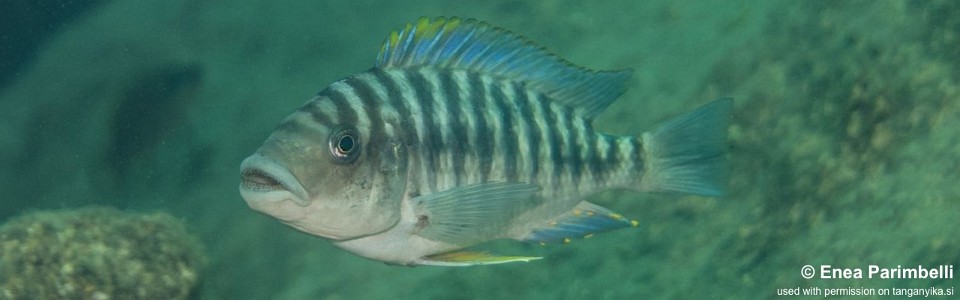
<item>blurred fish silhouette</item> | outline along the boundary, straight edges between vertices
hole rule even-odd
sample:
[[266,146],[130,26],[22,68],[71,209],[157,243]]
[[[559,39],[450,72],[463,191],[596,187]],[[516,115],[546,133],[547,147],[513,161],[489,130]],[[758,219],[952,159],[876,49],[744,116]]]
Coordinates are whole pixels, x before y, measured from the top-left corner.
[[336,81],[284,120],[257,151],[242,162],[241,194],[251,208],[274,217],[299,230],[331,240],[335,245],[361,256],[393,264],[459,266],[528,261],[539,257],[500,256],[462,249],[499,238],[538,243],[560,243],[618,228],[636,226],[636,222],[583,199],[605,189],[624,188],[650,192],[675,192],[711,196],[722,195],[725,178],[725,138],[731,99],[721,98],[637,136],[614,136],[593,131],[591,121],[623,93],[630,71],[596,72],[572,65],[519,36],[476,20],[423,18],[390,35],[383,45],[373,69]]

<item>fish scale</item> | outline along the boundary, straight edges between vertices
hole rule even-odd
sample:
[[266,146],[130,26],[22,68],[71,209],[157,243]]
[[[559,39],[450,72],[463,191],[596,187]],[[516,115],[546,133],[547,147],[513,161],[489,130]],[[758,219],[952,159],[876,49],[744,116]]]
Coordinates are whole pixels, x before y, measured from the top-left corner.
[[[557,191],[554,196],[584,192],[623,183],[601,179],[630,176],[627,171],[615,167],[626,161],[640,159],[633,153],[635,141],[632,137],[616,137],[595,134],[585,119],[574,116],[570,110],[554,103],[544,94],[523,90],[521,83],[501,80],[465,71],[431,70],[423,68],[414,70],[373,71],[350,77],[332,85],[320,95],[322,100],[331,101],[335,110],[318,112],[333,115],[313,121],[338,120],[348,123],[370,124],[370,137],[398,138],[383,134],[383,124],[397,108],[409,119],[397,134],[409,143],[418,145],[416,159],[410,162],[416,167],[412,169],[422,180],[412,184],[422,193],[446,189],[456,185],[494,181],[519,181],[543,183],[546,189]],[[597,156],[597,145],[601,143],[618,145],[606,148],[621,152],[614,155]],[[464,118],[452,118],[451,107],[470,114],[475,124]],[[469,161],[480,161],[479,174],[470,172],[465,165]],[[390,97],[391,86],[401,89]],[[620,176],[610,176],[606,170],[616,171]],[[319,109],[321,105],[306,106]]]
[[241,164],[241,193],[251,208],[273,216],[301,231],[331,239],[337,246],[365,257],[395,264],[457,266],[525,261],[537,258],[453,251],[499,238],[538,243],[569,242],[572,238],[589,237],[598,232],[639,225],[619,214],[583,199],[597,192],[612,188],[718,196],[722,193],[725,170],[724,149],[725,130],[732,100],[721,98],[636,136],[614,136],[593,131],[592,120],[624,93],[631,71],[594,71],[574,66],[517,35],[476,20],[423,18],[391,34],[383,44],[374,68],[333,83],[280,123],[264,144]]

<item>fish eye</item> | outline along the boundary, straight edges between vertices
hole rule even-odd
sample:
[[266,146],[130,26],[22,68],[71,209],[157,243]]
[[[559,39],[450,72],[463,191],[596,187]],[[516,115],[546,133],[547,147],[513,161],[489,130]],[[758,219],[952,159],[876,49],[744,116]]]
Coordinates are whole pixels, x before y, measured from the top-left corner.
[[345,135],[341,137],[340,138],[337,147],[339,151],[344,153],[348,153],[353,149],[354,143],[353,137],[349,135]]
[[361,146],[360,144],[359,133],[353,126],[336,126],[331,132],[329,142],[330,152],[336,162],[341,163],[350,163],[354,161],[359,157]]

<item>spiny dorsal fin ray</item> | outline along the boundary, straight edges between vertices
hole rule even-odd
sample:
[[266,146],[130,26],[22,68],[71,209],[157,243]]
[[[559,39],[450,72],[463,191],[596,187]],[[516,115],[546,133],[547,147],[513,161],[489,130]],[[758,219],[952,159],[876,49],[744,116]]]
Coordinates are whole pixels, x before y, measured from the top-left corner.
[[431,66],[442,68],[464,69],[524,82],[529,87],[544,93],[556,101],[572,108],[585,118],[592,118],[601,112],[624,92],[627,80],[631,74],[630,70],[597,72],[576,66],[546,51],[523,37],[474,19],[462,20],[458,18],[420,18],[415,25],[408,23],[403,30],[393,32],[384,42],[375,65],[380,68]]

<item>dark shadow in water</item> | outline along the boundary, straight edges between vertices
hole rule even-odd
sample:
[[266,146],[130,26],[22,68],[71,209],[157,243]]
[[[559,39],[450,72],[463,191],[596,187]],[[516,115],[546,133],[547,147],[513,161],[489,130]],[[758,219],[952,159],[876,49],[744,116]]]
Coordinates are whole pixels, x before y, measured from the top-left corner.
[[16,77],[22,69],[26,67],[49,36],[57,32],[75,18],[94,8],[106,1],[98,0],[41,1],[25,0],[5,0],[0,5],[0,90]]
[[[146,72],[125,91],[113,114],[113,119],[109,128],[111,141],[104,159],[115,176],[114,183],[121,187],[126,186],[129,180],[142,180],[142,176],[155,176],[137,170],[155,169],[156,165],[157,148],[164,146],[171,137],[180,133],[189,134],[186,124],[186,113],[197,96],[197,92],[202,85],[202,67],[195,64],[175,64],[165,66],[150,72]],[[200,151],[200,156],[184,159],[205,161],[209,151]],[[173,147],[191,147],[187,144],[180,145],[167,145]],[[157,178],[165,180],[170,178]]]

